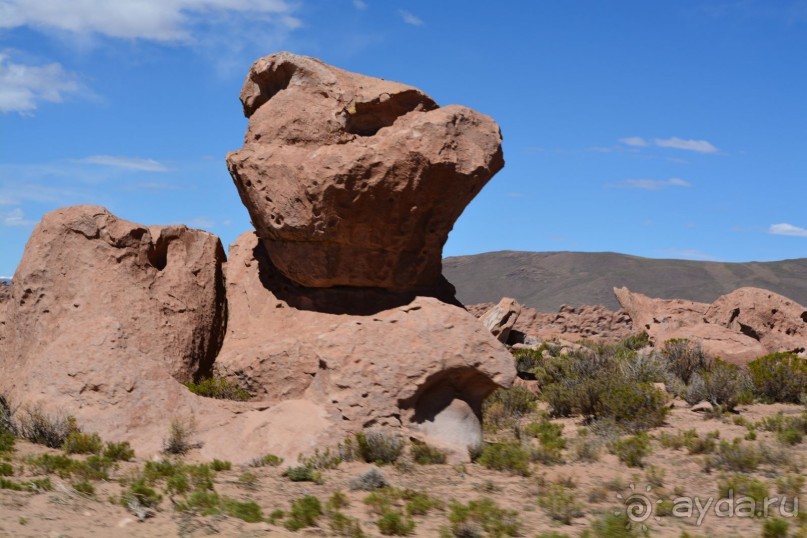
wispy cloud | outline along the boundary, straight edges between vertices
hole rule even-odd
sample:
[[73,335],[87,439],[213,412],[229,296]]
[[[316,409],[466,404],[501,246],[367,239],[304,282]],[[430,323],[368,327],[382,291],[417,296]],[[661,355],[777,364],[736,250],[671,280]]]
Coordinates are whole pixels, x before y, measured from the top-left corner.
[[691,187],[691,183],[681,178],[671,178],[666,180],[646,179],[629,179],[608,185],[613,188],[628,188],[648,190],[658,190],[670,187]]
[[212,219],[208,217],[204,216],[198,216],[191,219],[187,222],[187,225],[192,228],[206,229],[208,230],[213,228],[216,226],[216,222]]
[[637,147],[645,147],[649,145],[648,141],[641,137],[628,137],[619,139],[620,142],[628,146]]
[[779,235],[803,237],[807,237],[807,229],[790,224],[786,223],[781,223],[779,224],[774,224],[769,227],[768,232],[774,235]]
[[405,10],[399,10],[398,13],[402,20],[407,24],[415,26],[420,26],[424,25],[423,20],[418,17],[410,12]]
[[182,185],[171,183],[149,181],[149,182],[134,183],[128,186],[128,189],[133,190],[162,190],[166,191],[179,190],[189,190],[194,187],[187,185]]
[[367,9],[368,6],[366,2],[362,0],[353,0],[353,4],[356,9],[363,10]]
[[0,222],[3,226],[10,227],[22,227],[34,224],[34,222],[26,219],[23,210],[20,208],[16,208],[8,212],[0,213]]
[[192,39],[194,26],[233,15],[241,15],[266,18],[289,28],[296,28],[301,22],[291,15],[295,4],[281,0],[82,0],[4,0],[1,5],[0,28],[30,27],[48,29],[77,34],[97,34],[115,38],[152,40],[165,42],[188,41]]
[[706,140],[687,140],[674,137],[666,139],[655,139],[654,144],[659,147],[671,148],[708,154],[719,152],[718,148]]
[[[52,63],[44,65],[28,65],[11,61],[12,51],[0,51],[0,113],[16,112],[24,114],[32,114],[41,102],[61,103],[68,95],[85,92],[89,94],[79,81],[79,77],[75,74],[67,71],[58,63]],[[0,3],[0,14],[4,6]],[[5,17],[0,16],[0,22]]]
[[147,172],[166,172],[170,170],[164,165],[152,159],[144,158],[103,155],[95,155],[76,160],[76,162],[86,164],[100,165]]

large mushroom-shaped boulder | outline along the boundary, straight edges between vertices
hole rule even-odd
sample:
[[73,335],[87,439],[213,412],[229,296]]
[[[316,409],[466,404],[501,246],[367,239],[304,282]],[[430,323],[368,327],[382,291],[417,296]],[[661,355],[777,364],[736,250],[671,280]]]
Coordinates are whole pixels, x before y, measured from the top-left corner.
[[253,64],[240,95],[249,124],[243,148],[227,156],[228,167],[243,201],[275,267],[293,281],[308,287],[358,286],[402,290],[428,289],[440,283],[442,248],[453,225],[465,207],[503,165],[500,130],[492,118],[461,106],[440,107],[428,96],[414,87],[344,71],[312,58],[280,52],[263,58]]

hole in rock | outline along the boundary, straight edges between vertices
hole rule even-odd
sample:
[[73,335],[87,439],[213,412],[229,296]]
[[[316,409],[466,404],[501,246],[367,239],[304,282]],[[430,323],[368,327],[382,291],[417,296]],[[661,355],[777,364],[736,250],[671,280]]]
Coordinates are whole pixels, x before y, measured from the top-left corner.
[[160,271],[164,270],[167,265],[168,241],[167,241],[161,237],[154,243],[148,252],[148,259],[150,264],[155,268]]

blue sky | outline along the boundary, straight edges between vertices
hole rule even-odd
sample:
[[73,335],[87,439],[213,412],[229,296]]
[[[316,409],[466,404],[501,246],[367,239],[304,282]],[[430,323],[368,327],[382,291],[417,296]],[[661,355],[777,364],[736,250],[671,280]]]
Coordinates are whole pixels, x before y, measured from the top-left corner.
[[736,261],[792,259],[807,256],[807,1],[730,0],[510,2],[395,0],[0,0],[0,275],[12,275],[36,220],[59,206],[86,203],[102,204],[121,217],[147,224],[183,223],[216,232],[226,246],[251,225],[225,167],[224,154],[240,147],[246,126],[237,96],[251,61],[280,49],[315,56],[339,67],[418,86],[442,104],[462,103],[492,116],[502,126],[506,165],[461,216],[444,251],[447,256],[496,250],[613,251],[649,257]]

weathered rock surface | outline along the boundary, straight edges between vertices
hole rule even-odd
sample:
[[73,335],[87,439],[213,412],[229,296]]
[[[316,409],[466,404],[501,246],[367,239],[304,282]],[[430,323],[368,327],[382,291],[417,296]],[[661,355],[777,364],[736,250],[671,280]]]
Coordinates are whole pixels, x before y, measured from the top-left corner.
[[492,307],[483,314],[480,319],[484,327],[488,330],[502,343],[507,343],[510,333],[516,322],[521,312],[521,306],[513,298],[503,298],[498,304]]
[[[243,461],[272,451],[294,463],[298,454],[340,442],[346,434],[371,425],[388,426],[461,453],[481,439],[480,410],[482,400],[499,385],[510,385],[516,373],[507,350],[462,308],[433,298],[396,294],[376,289],[307,289],[289,280],[274,268],[256,234],[245,234],[232,248],[225,288],[230,295],[227,334],[224,339],[225,319],[224,255],[217,237],[183,227],[145,227],[116,218],[101,207],[78,206],[49,213],[35,229],[16,274],[9,299],[0,303],[0,314],[8,307],[6,339],[0,350],[0,392],[18,404],[43,405],[47,412],[73,414],[84,430],[98,432],[107,440],[129,440],[142,456],[159,452],[172,419],[194,417],[203,456]],[[190,393],[181,383],[215,368],[252,392],[253,402],[231,402],[198,397]]]
[[409,297],[374,289],[307,289],[286,278],[271,262],[264,245],[254,233],[243,234],[231,247],[227,271],[227,294],[229,302],[229,320],[227,336],[215,366],[217,375],[232,378],[266,404],[297,397],[320,404],[334,414],[334,420],[348,432],[374,425],[410,428],[435,443],[461,450],[482,438],[479,419],[482,400],[499,385],[510,386],[515,374],[511,356],[501,344],[460,307],[429,297]]
[[804,307],[778,294],[757,288],[741,288],[719,298],[711,305],[689,301],[653,299],[641,294],[631,292],[626,288],[616,288],[614,291],[620,303],[630,316],[637,331],[645,330],[653,340],[659,344],[671,338],[686,338],[700,343],[706,353],[739,364],[744,364],[764,354],[782,351],[789,351],[803,354],[807,345],[807,312]]
[[3,347],[5,346],[6,318],[6,311],[7,305],[11,296],[10,287],[0,283],[0,354],[2,354]]
[[226,156],[230,173],[275,266],[289,279],[309,287],[355,286],[402,290],[427,289],[441,282],[441,251],[450,230],[465,207],[503,164],[500,129],[491,118],[461,106],[439,107],[430,97],[414,87],[343,71],[308,57],[281,52],[261,59],[252,66],[240,96],[249,124],[243,148]]
[[[555,313],[546,313],[515,303],[520,312],[509,333],[506,343],[513,345],[535,341],[564,339],[571,341],[583,339],[608,342],[615,342],[625,338],[634,333],[630,317],[622,310],[614,312],[601,305],[584,305],[579,307],[563,306]],[[496,306],[489,303],[466,306],[469,311],[480,318]]]

